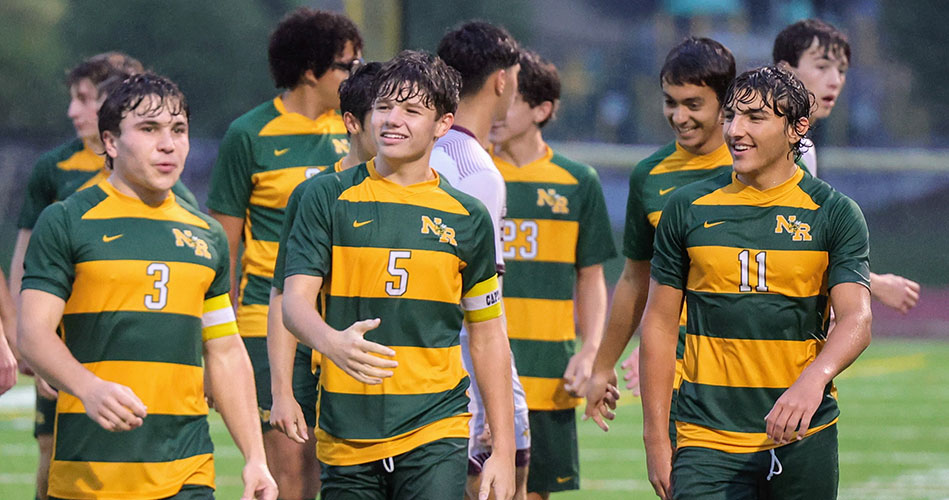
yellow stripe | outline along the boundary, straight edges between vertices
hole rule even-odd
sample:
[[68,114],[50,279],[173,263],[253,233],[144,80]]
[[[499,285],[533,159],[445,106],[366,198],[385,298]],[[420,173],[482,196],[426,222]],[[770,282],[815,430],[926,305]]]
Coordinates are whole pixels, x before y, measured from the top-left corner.
[[728,150],[727,145],[724,144],[709,154],[696,156],[682,149],[680,145],[676,142],[676,151],[664,159],[650,171],[650,175],[655,175],[680,171],[705,170],[713,169],[728,165],[732,165],[732,159]]
[[202,313],[206,313],[223,309],[230,308],[231,304],[229,294],[221,294],[221,295],[204,300]]
[[[568,221],[537,219],[508,219],[518,228],[515,240],[503,241],[503,250],[506,256],[505,260],[524,260],[550,262],[560,262],[573,264],[576,260],[576,246],[578,237],[579,225],[578,221]],[[537,254],[532,257],[523,257],[524,252]],[[531,223],[536,224],[536,230],[531,227]]]
[[326,165],[315,165],[311,166],[298,166],[260,172],[250,175],[253,187],[248,204],[277,209],[285,208],[294,189],[307,178],[307,172],[314,168],[323,170],[329,166]]
[[[161,312],[188,315],[201,318],[205,294],[215,275],[215,270],[203,265],[180,262],[160,262],[168,267],[167,277],[162,270],[149,275],[146,269],[155,261],[123,260],[81,262],[75,265],[76,276],[71,294],[65,308],[64,314],[87,313],[98,313],[106,311]],[[151,297],[151,303],[159,303],[162,295],[160,288],[166,288],[164,308],[152,310],[146,306],[146,297]],[[163,286],[157,283],[166,278],[168,282]]]
[[[182,207],[177,202],[174,193],[169,191],[168,196],[164,202],[158,207],[153,207],[119,192],[108,182],[102,182],[97,185],[107,193],[108,197],[83,214],[82,220],[96,220],[120,218],[141,218],[145,219],[178,222],[209,230],[209,226],[206,221]],[[169,238],[175,238],[169,230]]]
[[[792,297],[812,297],[820,294],[826,287],[825,276],[828,264],[828,256],[827,251],[765,250],[765,282],[768,292],[757,292],[761,285],[758,279],[759,267],[756,256],[763,250],[750,249],[748,255],[748,284],[753,291],[744,293],[763,293],[780,294]],[[687,248],[691,260],[687,288],[694,291],[713,293],[739,293],[741,282],[741,266],[738,255],[745,249],[717,246],[698,246]]]
[[[204,415],[208,413],[208,407],[204,399],[203,378],[203,369],[199,366],[194,366],[171,363],[132,361],[101,361],[82,365],[102,379],[128,386],[146,406],[149,414],[182,415]],[[79,399],[62,391],[57,403],[57,411],[61,413],[85,413],[84,407]]]
[[699,335],[687,334],[685,343],[683,379],[688,382],[709,385],[732,387],[767,388],[788,388],[795,382],[804,368],[814,360],[822,348],[823,342],[813,339],[802,341],[772,340],[759,340],[716,338]]
[[[408,273],[407,283],[403,284],[401,277],[390,274],[388,270],[390,248],[332,246],[332,274],[346,279],[331,279],[330,294],[334,296],[373,298],[394,298],[425,300],[458,304],[461,298],[462,282],[461,277],[462,261],[455,255],[446,252],[412,249],[410,258],[398,259],[395,265]],[[390,295],[387,289],[391,291],[401,290],[404,284],[405,291],[402,295]]]
[[574,304],[572,300],[554,300],[526,298],[504,297],[504,307],[507,320],[509,338],[556,342],[576,339],[574,320]]
[[758,190],[740,183],[733,172],[732,177],[732,183],[700,198],[693,202],[694,205],[722,205],[768,207],[777,206],[799,208],[814,210],[820,208],[807,193],[802,190],[798,185],[803,176],[803,170],[798,169],[797,173],[791,178],[780,185],[763,191]]
[[464,311],[464,319],[470,323],[478,323],[501,317],[503,314],[503,310],[500,301],[493,305],[483,309],[475,310],[468,310]]
[[469,433],[468,424],[470,412],[443,419],[387,440],[347,440],[335,438],[319,428],[315,429],[317,440],[317,456],[321,461],[330,465],[345,466],[366,463],[402,454],[430,442],[446,438],[467,438]]
[[573,185],[578,184],[578,180],[564,168],[551,162],[553,155],[552,149],[548,146],[543,157],[528,164],[518,167],[492,154],[492,159],[506,182],[542,183],[551,184]]
[[358,184],[343,191],[338,199],[351,202],[376,202],[418,206],[455,214],[469,215],[469,213],[459,201],[438,186],[439,178],[410,186],[401,186],[380,176],[374,169],[374,161],[370,160],[366,165],[371,175]]
[[648,214],[647,217],[649,222],[654,228],[658,226],[659,221],[661,217],[662,211],[655,211]]
[[322,354],[314,349],[311,352],[311,359],[310,363],[311,367],[311,373],[316,373],[317,369],[321,366],[322,362]]
[[282,114],[269,122],[259,131],[258,136],[308,135],[339,134],[346,134],[346,129],[341,117],[337,111],[331,110],[314,119],[307,118],[301,114],[288,112],[278,96],[274,101],[275,108]]
[[564,388],[564,382],[562,378],[551,378],[529,377],[521,375],[519,377],[525,391],[527,404],[530,410],[557,410],[574,408],[578,406],[582,403],[583,399],[570,396]]
[[212,326],[203,328],[202,333],[202,340],[206,341],[231,335],[238,334],[239,330],[236,321],[229,322]]
[[499,288],[499,282],[496,274],[489,278],[476,284],[466,293],[464,294],[464,298],[475,297],[493,292]]
[[76,191],[78,192],[98,184],[108,178],[110,174],[105,170],[105,169],[101,170],[92,177],[83,183]]
[[[779,445],[767,437],[767,433],[747,433],[731,431],[717,430],[695,424],[677,421],[676,425],[677,431],[677,444],[678,448],[692,446],[715,449],[731,453],[749,453],[777,448]],[[810,436],[838,422],[836,417],[832,422],[816,427],[810,427],[804,436]]]
[[270,306],[262,304],[245,305],[241,304],[238,308],[236,321],[239,332],[242,337],[266,337],[267,331],[267,316]]
[[279,242],[273,241],[256,240],[249,237],[250,230],[245,232],[245,248],[242,260],[242,272],[245,274],[252,274],[267,277],[272,277],[274,273],[274,268],[278,253],[279,247]]
[[394,358],[383,357],[387,359],[395,359],[400,365],[392,370],[394,376],[384,379],[382,384],[368,385],[354,379],[337,366],[331,361],[327,360],[322,364],[321,385],[323,389],[334,393],[368,395],[407,395],[430,394],[453,390],[467,375],[462,363],[460,346],[444,348],[430,348],[399,346],[390,346],[396,353]]
[[215,475],[212,454],[203,454],[169,462],[128,463],[116,462],[80,462],[52,460],[50,467],[49,484],[49,495],[61,498],[90,499],[105,498],[168,498],[178,493],[183,485],[201,485],[213,488]]
[[77,171],[90,172],[103,169],[105,162],[105,158],[95,153],[90,149],[84,147],[83,149],[74,153],[68,158],[57,163],[57,168],[66,171]]
[[682,359],[676,359],[676,368],[674,380],[673,389],[678,390],[682,383],[684,367]]

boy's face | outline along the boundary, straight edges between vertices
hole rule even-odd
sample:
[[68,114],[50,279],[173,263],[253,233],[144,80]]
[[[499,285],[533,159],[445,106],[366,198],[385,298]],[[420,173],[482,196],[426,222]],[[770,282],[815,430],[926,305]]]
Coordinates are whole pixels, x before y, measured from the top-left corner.
[[765,106],[759,94],[752,103],[746,104],[736,102],[730,107],[724,109],[724,137],[733,158],[733,170],[739,174],[752,174],[779,162],[788,160],[792,143],[799,139],[788,125],[785,117],[776,116],[770,106]]
[[[340,84],[349,77],[351,71],[342,68],[339,66],[349,66],[354,60],[361,59],[361,53],[356,51],[351,41],[347,41],[341,54],[334,58],[334,63],[328,68],[324,74],[316,79],[316,86],[321,99],[330,104],[334,109],[338,109],[340,104],[338,92]],[[351,69],[355,69],[354,65]]]
[[721,110],[717,95],[711,87],[695,85],[690,83],[678,85],[662,81],[663,100],[663,113],[675,133],[675,139],[685,150],[693,154],[701,155],[710,153],[721,145]]
[[128,112],[120,122],[120,135],[116,136],[107,130],[103,135],[106,152],[113,160],[114,173],[125,183],[140,191],[152,193],[167,193],[178,180],[183,169],[189,149],[188,123],[183,113],[174,116],[170,111],[167,101],[158,113],[150,112],[143,114],[143,110],[150,110],[157,97],[149,96],[136,108]]
[[522,95],[518,92],[515,97],[513,102],[509,108],[505,117],[501,120],[495,122],[490,130],[489,141],[494,144],[502,145],[514,139],[522,137],[529,132],[536,129],[536,124],[546,118],[537,116],[542,110],[542,106],[532,107],[523,99]]
[[367,161],[376,155],[376,145],[374,137],[371,131],[371,122],[372,111],[366,112],[362,120],[357,119],[353,114],[347,111],[343,115],[343,120],[349,134],[350,142],[359,146],[359,150],[365,157],[358,158],[359,161]]
[[100,99],[97,88],[89,78],[83,78],[70,87],[70,103],[68,108],[67,115],[72,121],[78,137],[82,139],[97,137],[99,133],[98,128],[98,110],[104,100],[104,96]]
[[801,81],[807,90],[814,94],[817,102],[817,108],[811,118],[815,120],[825,118],[830,114],[844,86],[849,63],[842,51],[827,50],[819,45],[818,39],[816,37],[810,47],[801,54],[797,67],[791,68],[795,74]]
[[376,144],[376,151],[378,156],[404,163],[420,159],[430,151],[436,139],[447,133],[453,122],[453,114],[449,113],[439,117],[435,109],[427,107],[423,104],[423,96],[419,94],[401,101],[396,99],[397,95],[415,93],[407,91],[403,88],[389,96],[380,96],[374,101],[371,117],[371,132]]

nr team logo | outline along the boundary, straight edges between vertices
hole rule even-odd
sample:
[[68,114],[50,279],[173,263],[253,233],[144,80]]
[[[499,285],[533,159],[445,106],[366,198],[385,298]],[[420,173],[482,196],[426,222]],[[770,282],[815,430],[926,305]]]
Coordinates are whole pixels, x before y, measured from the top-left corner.
[[204,240],[193,234],[191,230],[187,229],[183,231],[177,228],[173,228],[172,231],[175,237],[175,243],[177,247],[188,247],[194,250],[194,255],[208,259],[213,259],[209,249],[208,245]]
[[427,216],[421,216],[421,234],[428,234],[433,233],[439,236],[439,242],[448,243],[454,246],[458,246],[455,238],[455,230],[443,223],[440,217],[431,218]]
[[792,241],[811,241],[812,237],[809,233],[811,226],[804,222],[797,220],[796,215],[790,215],[786,218],[782,215],[776,215],[776,226],[774,232],[778,234],[786,232],[793,234]]
[[551,188],[546,189],[538,188],[537,193],[538,197],[537,202],[537,206],[550,206],[553,213],[558,214],[568,214],[569,212],[567,197],[557,193],[555,189]]
[[332,139],[332,143],[336,154],[339,155],[344,155],[349,153],[350,149],[350,145],[348,139]]

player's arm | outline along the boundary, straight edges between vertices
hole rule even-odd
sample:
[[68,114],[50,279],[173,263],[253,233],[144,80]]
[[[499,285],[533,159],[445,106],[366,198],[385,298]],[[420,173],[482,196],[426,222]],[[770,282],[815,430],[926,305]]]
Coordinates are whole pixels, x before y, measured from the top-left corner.
[[211,216],[221,224],[224,230],[228,244],[229,253],[230,299],[232,304],[237,304],[238,295],[237,276],[240,274],[236,272],[237,262],[237,258],[241,242],[244,220],[243,218],[229,215],[211,209],[209,212]]
[[643,316],[640,362],[643,414],[643,437],[646,450],[648,476],[657,494],[664,499],[671,498],[671,488],[672,446],[669,434],[670,409],[675,373],[675,356],[678,337],[679,317],[683,299],[682,290],[650,280],[648,298]]
[[803,438],[823,396],[824,389],[831,380],[854,362],[869,344],[871,337],[871,320],[870,293],[864,284],[845,282],[831,288],[830,293],[836,316],[836,325],[829,334],[827,341],[814,361],[806,367],[791,387],[782,394],[766,417],[768,437],[780,444]]
[[594,360],[602,339],[607,307],[607,293],[602,264],[596,264],[579,268],[577,272],[577,277],[575,307],[579,332],[582,342],[581,351],[571,357],[564,375],[565,382],[565,389],[580,396],[584,396],[591,374]]
[[885,274],[881,275],[870,272],[871,296],[883,304],[904,314],[916,306],[919,299],[920,285],[916,282],[895,274]]
[[357,321],[342,331],[336,330],[326,323],[314,307],[323,282],[323,277],[297,274],[286,277],[282,309],[285,327],[299,340],[318,351],[352,377],[361,382],[372,385],[381,384],[383,378],[392,377],[392,370],[399,365],[395,360],[382,358],[375,355],[394,357],[396,352],[386,346],[363,339],[365,333],[379,326],[380,318]]
[[283,294],[279,288],[271,287],[267,327],[267,344],[268,358],[271,369],[271,389],[273,400],[270,417],[270,424],[298,443],[304,443],[308,437],[307,426],[301,409],[294,396],[292,387],[293,365],[297,339],[284,327],[282,310]]
[[9,290],[13,293],[15,304],[19,303],[18,298],[24,272],[24,261],[26,252],[32,233],[31,229],[22,228],[18,230],[11,262],[9,282]]
[[25,289],[21,295],[21,312],[18,323],[18,344],[24,357],[38,374],[66,392],[82,400],[87,415],[106,430],[115,431],[127,431],[141,426],[147,413],[144,404],[128,387],[101,379],[79,363],[56,333],[56,329],[63,316],[65,300],[51,293],[35,289]]
[[15,318],[16,312],[12,298],[7,288],[6,277],[0,269],[0,395],[16,384],[19,355],[16,350],[16,323]]

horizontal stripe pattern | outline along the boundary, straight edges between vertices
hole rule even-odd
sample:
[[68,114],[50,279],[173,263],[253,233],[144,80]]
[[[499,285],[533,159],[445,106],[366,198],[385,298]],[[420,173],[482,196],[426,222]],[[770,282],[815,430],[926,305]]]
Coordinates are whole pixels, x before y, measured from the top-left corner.
[[202,321],[198,317],[165,313],[116,312],[64,314],[61,326],[63,339],[73,356],[81,363],[105,361],[125,361],[130,360],[189,364],[195,366],[201,366],[203,348],[200,334]]
[[[829,314],[827,296],[803,297],[789,297],[766,293],[752,294],[718,294],[686,291],[687,329],[691,334],[725,338],[760,340],[807,340],[813,338],[825,338],[825,324]],[[739,310],[743,314],[734,314]]]
[[204,303],[202,321],[202,337],[205,341],[216,338],[238,333],[238,329],[235,316],[234,311],[230,303],[229,294],[224,294],[208,299]]
[[146,462],[155,463],[172,461],[213,452],[213,446],[209,436],[206,415],[174,415],[152,414],[146,416],[141,427],[128,432],[111,432],[104,429],[86,415],[74,413],[59,413],[57,417],[54,459],[60,461],[106,462],[121,463]]
[[519,375],[537,377],[561,379],[566,368],[570,357],[576,353],[576,341],[565,341],[557,342],[516,339],[510,339],[510,343]]
[[504,279],[503,284],[503,294],[505,298],[512,297],[529,298],[555,300],[572,300],[576,279],[576,268],[571,263],[525,261],[506,261],[505,266],[505,276],[514,274],[531,276],[533,278],[526,280],[512,280]]
[[684,358],[686,362],[682,374],[684,380],[693,383],[718,386],[745,387],[787,388],[793,384],[805,367],[815,359],[823,344],[814,339],[802,341],[770,340],[757,340],[718,338],[696,335],[687,335],[686,340]]
[[383,441],[361,440],[344,440],[335,438],[319,428],[315,429],[317,440],[317,455],[321,462],[336,466],[344,466],[362,464],[396,456],[417,448],[427,443],[444,438],[467,438],[470,415],[466,413],[440,420],[391,439]]
[[376,329],[366,332],[364,338],[390,347],[399,346],[442,348],[458,345],[463,316],[461,309],[458,304],[407,299],[401,300],[341,297],[329,296],[326,302],[325,319],[330,326],[339,330],[347,329],[353,322],[364,319],[381,318],[380,324]]
[[[677,433],[676,444],[678,448],[694,446],[714,449],[730,453],[750,453],[777,448],[779,445],[767,437],[767,433],[744,433],[718,430],[680,421],[675,424]],[[816,426],[812,425],[806,432],[805,437],[810,436],[838,422],[836,417],[832,421]]]
[[392,347],[396,353],[394,357],[376,356],[382,358],[395,360],[400,364],[391,370],[394,375],[383,379],[382,384],[368,385],[360,382],[348,375],[331,361],[322,362],[322,372],[321,377],[324,381],[323,388],[328,391],[341,394],[374,395],[412,395],[447,392],[455,388],[468,376],[461,361],[461,346],[457,345],[445,348],[425,348],[401,346]]
[[576,336],[574,320],[574,305],[572,300],[557,300],[511,297],[505,297],[504,301],[509,337],[515,339],[550,341],[557,342],[574,340]]
[[[462,263],[456,255],[445,252],[414,249],[401,250],[410,255],[394,262],[391,257],[393,249],[385,248],[332,246],[332,275],[346,278],[331,280],[329,293],[333,296],[373,298],[393,298],[423,300],[458,304],[461,298],[462,282],[461,271]],[[402,283],[403,278],[392,271],[393,267],[407,273],[406,283]]]
[[525,376],[519,373],[519,377],[524,389],[528,408],[533,411],[546,411],[567,409],[579,406],[583,400],[569,395],[564,388],[564,380],[560,378],[545,378]]
[[267,317],[269,309],[269,305],[257,304],[246,305],[242,304],[238,309],[236,317],[237,328],[242,337],[265,337],[267,333]]
[[293,189],[307,178],[307,172],[316,167],[312,166],[296,166],[298,167],[279,168],[257,172],[251,175],[251,182],[253,186],[249,201],[250,205],[257,205],[275,208],[285,208]]
[[[202,367],[170,363],[131,361],[103,361],[83,364],[84,367],[103,380],[114,382],[130,388],[146,407],[150,416],[158,414],[177,415],[207,415],[208,407],[204,398],[203,373]],[[85,408],[79,398],[63,392],[57,403],[57,412],[85,414]],[[169,385],[174,385],[175,391],[169,391]]]
[[184,484],[214,487],[215,474],[212,454],[208,453],[169,462],[131,464],[104,462],[74,462],[54,460],[50,466],[49,495],[60,498],[169,498],[178,493]]
[[[687,285],[690,290],[711,293],[737,293],[741,291],[743,265],[738,256],[744,252],[745,259],[745,271],[744,284],[752,289],[746,293],[768,293],[794,297],[811,297],[826,291],[826,278],[825,274],[828,264],[828,253],[824,251],[797,251],[746,249],[718,246],[690,246],[688,250],[690,265]],[[761,271],[760,256],[762,251],[765,270],[766,279],[764,285],[759,278]],[[767,292],[759,291],[762,285],[766,286]]]
[[242,259],[242,272],[248,274],[253,274],[266,277],[272,277],[274,272],[274,265],[278,254],[279,246],[278,241],[272,241],[253,239],[248,239],[244,241],[245,247]]
[[[558,262],[574,264],[576,260],[576,248],[579,231],[579,222],[573,221],[538,219],[507,219],[504,226],[513,223],[517,230],[513,239],[505,238],[503,249],[506,261],[521,260],[548,262]],[[525,252],[532,252],[533,257],[525,257]]]

